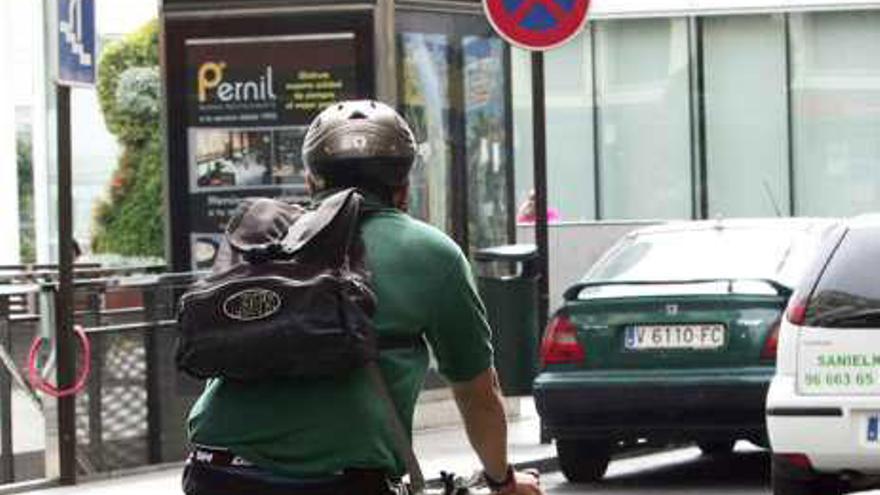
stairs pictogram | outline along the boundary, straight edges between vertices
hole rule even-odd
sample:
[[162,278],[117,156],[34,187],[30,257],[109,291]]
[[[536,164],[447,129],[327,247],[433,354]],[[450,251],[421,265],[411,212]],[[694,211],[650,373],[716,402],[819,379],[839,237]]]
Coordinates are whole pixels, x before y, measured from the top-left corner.
[[64,41],[71,46],[71,52],[77,56],[81,65],[87,66],[91,66],[93,61],[91,53],[86,52],[83,40],[82,13],[82,9],[81,0],[70,0],[68,5],[67,20],[60,22],[60,31],[64,36]]

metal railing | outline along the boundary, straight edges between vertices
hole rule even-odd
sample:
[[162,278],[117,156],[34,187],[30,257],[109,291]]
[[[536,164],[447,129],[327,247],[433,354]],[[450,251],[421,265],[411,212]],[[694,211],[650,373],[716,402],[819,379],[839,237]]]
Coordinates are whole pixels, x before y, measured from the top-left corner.
[[[45,472],[63,472],[60,466],[50,470],[50,463],[60,462],[49,447],[61,437],[76,438],[76,469],[79,474],[87,475],[183,459],[186,447],[182,423],[188,409],[202,385],[177,373],[173,360],[176,320],[176,304],[179,294],[203,273],[162,274],[157,267],[140,267],[111,270],[98,267],[80,267],[76,270],[74,320],[83,328],[91,343],[91,374],[84,389],[76,398],[73,431],[58,431],[57,425],[38,414],[14,415],[15,410],[35,411],[49,414],[56,399],[35,393],[27,380],[27,351],[33,338],[39,337],[51,339],[54,335],[53,307],[57,289],[57,273],[49,267],[35,270],[8,270],[0,275],[0,429],[0,486],[46,477]],[[16,450],[14,433],[38,430],[43,426],[42,452]],[[40,361],[43,369],[51,371],[53,365],[52,346],[44,346]]]

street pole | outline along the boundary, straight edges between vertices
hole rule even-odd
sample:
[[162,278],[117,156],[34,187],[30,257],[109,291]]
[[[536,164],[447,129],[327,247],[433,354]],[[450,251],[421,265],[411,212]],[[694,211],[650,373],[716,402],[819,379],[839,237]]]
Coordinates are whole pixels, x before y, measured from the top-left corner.
[[[75,358],[73,350],[73,266],[72,191],[71,104],[71,88],[58,83],[56,86],[58,107],[57,119],[58,139],[58,223],[59,270],[55,309],[56,330],[55,335],[55,350],[57,362],[57,385],[59,389],[67,389],[73,385],[75,370]],[[75,395],[57,398],[57,411],[59,482],[63,485],[71,485],[76,483],[76,448]]]
[[549,256],[547,214],[546,114],[545,97],[544,68],[544,54],[540,51],[533,51],[531,55],[532,91],[533,124],[534,176],[535,204],[535,234],[538,256],[538,317],[539,329],[543,330],[547,324],[549,313]]

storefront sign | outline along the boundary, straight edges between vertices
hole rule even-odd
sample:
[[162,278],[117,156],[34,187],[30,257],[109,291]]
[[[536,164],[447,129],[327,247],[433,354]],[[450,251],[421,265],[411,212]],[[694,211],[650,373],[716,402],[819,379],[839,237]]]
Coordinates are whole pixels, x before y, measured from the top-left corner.
[[562,45],[579,34],[586,22],[590,0],[483,0],[484,9],[491,24],[499,35],[514,45],[530,50],[547,50]]
[[355,33],[328,33],[328,34],[233,38],[196,38],[186,40],[186,75],[188,91],[186,101],[191,261],[196,268],[209,266],[216,255],[222,229],[243,198],[252,196],[306,199],[301,152],[302,142],[309,123],[316,114],[334,102],[357,95],[355,67]]
[[880,352],[874,351],[876,336],[874,330],[861,330],[849,329],[844,332],[837,331],[832,335],[802,335],[799,347],[799,371],[798,382],[800,394],[808,395],[880,395]]

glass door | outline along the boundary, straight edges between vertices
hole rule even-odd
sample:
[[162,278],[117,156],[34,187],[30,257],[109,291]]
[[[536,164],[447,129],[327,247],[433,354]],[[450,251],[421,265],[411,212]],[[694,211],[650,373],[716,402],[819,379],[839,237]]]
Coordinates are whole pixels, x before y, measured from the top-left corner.
[[484,247],[507,243],[513,238],[513,214],[509,64],[509,48],[494,33],[482,15],[466,13],[443,13],[402,10],[397,13],[398,84],[400,110],[413,127],[420,148],[420,156],[411,178],[410,214],[445,230],[468,252]]

